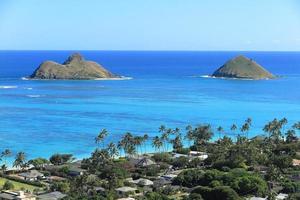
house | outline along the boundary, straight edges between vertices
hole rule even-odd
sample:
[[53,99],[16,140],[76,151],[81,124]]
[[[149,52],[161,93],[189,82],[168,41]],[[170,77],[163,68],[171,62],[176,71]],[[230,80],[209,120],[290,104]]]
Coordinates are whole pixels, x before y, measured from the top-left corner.
[[[288,194],[280,193],[274,198],[277,200],[283,200],[288,198]],[[252,197],[250,198],[246,199],[248,200],[267,200],[267,198],[257,197]]]
[[37,198],[39,200],[57,200],[62,199],[67,196],[67,195],[57,191],[53,192],[47,193],[40,195],[38,195]]
[[141,157],[143,158],[130,158],[129,162],[136,167],[147,167],[152,165],[156,165],[156,163],[152,160],[151,159],[146,157]]
[[86,171],[86,170],[81,168],[81,163],[80,161],[76,161],[76,162],[64,164],[62,165],[45,165],[44,169],[51,172],[55,171],[59,171],[61,169],[65,167],[68,169],[68,175],[71,176],[78,176],[83,175]]
[[36,180],[44,178],[44,174],[43,174],[36,170],[30,170],[30,171],[22,173],[21,173],[18,175],[24,178],[24,180],[33,181],[38,181]]
[[130,187],[124,186],[125,187],[116,188],[115,191],[116,191],[118,196],[121,197],[128,197],[130,195],[135,195],[137,190],[137,188]]
[[208,158],[208,154],[204,152],[194,151],[190,151],[189,154],[190,157],[196,157],[202,160],[204,160]]
[[132,178],[129,178],[125,180],[128,181],[130,183],[141,186],[151,186],[153,185],[153,181],[150,181],[152,180],[142,178],[134,180]]
[[36,200],[36,196],[26,193],[23,191],[2,191],[0,194],[0,200]]
[[300,166],[300,160],[298,159],[293,159],[292,161],[292,165],[295,166]]

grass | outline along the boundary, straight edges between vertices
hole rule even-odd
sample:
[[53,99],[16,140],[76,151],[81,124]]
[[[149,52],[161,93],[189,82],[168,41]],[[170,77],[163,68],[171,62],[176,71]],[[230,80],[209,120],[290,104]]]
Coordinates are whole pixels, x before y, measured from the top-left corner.
[[0,187],[2,187],[5,183],[7,181],[11,181],[9,182],[13,183],[14,187],[14,190],[19,190],[23,189],[33,192],[34,189],[41,189],[43,188],[39,187],[23,183],[22,183],[15,181],[9,180],[5,178],[0,177]]

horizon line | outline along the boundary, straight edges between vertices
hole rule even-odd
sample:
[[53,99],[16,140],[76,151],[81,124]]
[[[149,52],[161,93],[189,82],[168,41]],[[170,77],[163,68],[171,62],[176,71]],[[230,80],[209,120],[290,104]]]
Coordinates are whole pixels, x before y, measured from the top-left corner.
[[6,50],[4,49],[0,49],[0,51],[41,51],[106,51],[125,52],[123,51],[132,52],[300,52],[300,50],[123,50],[113,49],[109,50],[99,49],[92,49],[94,50],[88,49],[66,49],[62,50],[54,49],[44,50],[46,49],[41,50],[35,49],[23,49],[19,50],[15,49],[10,49]]

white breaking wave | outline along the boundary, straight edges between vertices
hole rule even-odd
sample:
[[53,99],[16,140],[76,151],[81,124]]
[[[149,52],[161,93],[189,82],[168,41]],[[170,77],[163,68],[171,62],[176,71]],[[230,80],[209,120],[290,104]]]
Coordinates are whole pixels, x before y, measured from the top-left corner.
[[23,77],[20,79],[25,80],[31,80],[29,78]]
[[131,77],[121,77],[117,78],[98,78],[93,80],[98,80],[96,81],[101,80],[130,80],[134,78]]
[[34,98],[38,98],[44,96],[42,95],[26,95],[27,97]]
[[13,89],[18,88],[18,86],[0,86],[0,89]]

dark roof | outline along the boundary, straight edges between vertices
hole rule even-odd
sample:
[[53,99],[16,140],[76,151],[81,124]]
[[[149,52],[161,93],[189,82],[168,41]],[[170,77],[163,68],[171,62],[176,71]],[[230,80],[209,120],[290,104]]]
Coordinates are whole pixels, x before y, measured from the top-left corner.
[[30,170],[30,171],[22,173],[21,173],[18,175],[24,177],[29,178],[35,178],[39,177],[44,176],[43,174],[36,170]]
[[43,200],[56,200],[61,199],[67,196],[67,195],[64,194],[60,192],[56,191],[57,192],[52,192],[44,194],[38,196],[37,198]]

